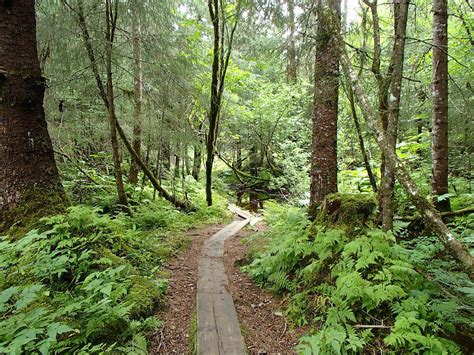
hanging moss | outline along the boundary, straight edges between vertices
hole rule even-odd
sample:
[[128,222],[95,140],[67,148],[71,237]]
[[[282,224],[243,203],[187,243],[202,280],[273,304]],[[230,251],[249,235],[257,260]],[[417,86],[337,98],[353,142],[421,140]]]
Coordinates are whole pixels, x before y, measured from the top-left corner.
[[71,203],[61,187],[50,187],[33,187],[27,190],[23,191],[18,202],[13,207],[2,213],[0,220],[0,231],[4,231],[13,226],[17,229],[23,229],[28,228],[42,217],[64,213]]
[[352,232],[357,228],[361,228],[374,221],[375,216],[376,202],[375,197],[370,194],[344,194],[337,193],[328,195],[321,205],[321,208],[316,217],[315,224],[336,227],[334,226],[345,228],[348,232]]

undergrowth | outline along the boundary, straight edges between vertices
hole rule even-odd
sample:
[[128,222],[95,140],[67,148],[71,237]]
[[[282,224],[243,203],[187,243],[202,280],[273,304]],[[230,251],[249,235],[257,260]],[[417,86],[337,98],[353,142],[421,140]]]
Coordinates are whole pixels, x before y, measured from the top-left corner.
[[[225,199],[218,196],[216,206],[212,208],[204,207],[206,202],[196,199],[197,211],[191,214],[185,214],[176,210],[157,196],[153,200],[153,191],[147,187],[130,191],[131,215],[120,213],[108,190],[111,184],[107,180],[102,187],[92,183],[82,189],[79,196],[69,188],[73,201],[77,202],[78,198],[89,205],[77,205],[70,208],[65,214],[44,218],[31,229],[23,234],[18,230],[0,238],[0,353],[14,354],[31,353],[120,353],[147,354],[147,345],[146,333],[159,325],[159,320],[153,315],[156,306],[165,302],[165,294],[168,282],[160,267],[164,261],[187,243],[183,231],[207,223],[221,222],[226,216],[224,207]],[[196,183],[188,193],[199,195],[201,187]]]
[[[394,235],[375,228],[363,227],[348,233],[346,228],[328,228],[310,223],[302,209],[270,206],[265,217],[270,229],[263,237],[268,246],[256,252],[252,263],[244,268],[259,284],[291,298],[287,311],[288,318],[297,326],[311,324],[313,331],[301,340],[296,350],[303,354],[378,353],[387,352],[404,353],[461,354],[461,348],[453,341],[463,332],[472,336],[473,312],[473,285],[468,276],[457,269],[455,262],[448,257],[438,258],[442,248],[434,238],[428,238],[423,242],[411,242],[418,247],[397,242]],[[263,240],[261,235],[253,239],[258,239]]]

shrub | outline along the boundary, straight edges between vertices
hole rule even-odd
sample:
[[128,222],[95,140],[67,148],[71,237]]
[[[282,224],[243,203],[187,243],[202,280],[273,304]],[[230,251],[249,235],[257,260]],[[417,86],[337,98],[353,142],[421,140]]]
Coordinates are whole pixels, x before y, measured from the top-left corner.
[[410,252],[398,244],[393,235],[374,228],[363,228],[350,232],[345,228],[328,228],[316,224],[310,225],[303,211],[296,209],[285,210],[273,207],[267,216],[270,229],[267,236],[271,241],[266,249],[255,254],[253,262],[244,268],[257,282],[280,293],[289,294],[292,298],[286,313],[296,325],[313,324],[313,332],[302,339],[297,349],[302,353],[319,353],[324,354],[355,353],[363,351],[392,351],[414,353],[461,353],[457,345],[447,338],[454,332],[453,315],[457,308],[455,304],[439,306],[439,287],[418,273],[410,258]]
[[[44,218],[36,227],[21,238],[0,237],[0,353],[18,353],[82,352],[87,353],[110,352],[146,351],[143,332],[157,325],[158,320],[150,316],[163,296],[168,282],[160,278],[157,272],[161,263],[173,250],[182,245],[176,238],[169,240],[160,233],[160,225],[141,223],[147,210],[138,210],[134,217],[119,214],[113,218],[87,206],[76,206],[69,209],[67,214]],[[161,212],[161,217],[170,215],[170,211]]]

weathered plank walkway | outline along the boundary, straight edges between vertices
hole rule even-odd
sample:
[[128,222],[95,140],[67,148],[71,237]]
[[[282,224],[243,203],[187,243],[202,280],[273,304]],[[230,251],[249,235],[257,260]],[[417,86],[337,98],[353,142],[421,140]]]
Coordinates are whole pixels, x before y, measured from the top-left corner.
[[229,207],[234,212],[245,219],[240,218],[231,223],[204,242],[198,269],[197,302],[197,354],[202,355],[219,355],[246,354],[245,345],[242,337],[235,307],[231,296],[226,289],[228,282],[223,263],[224,247],[225,240],[232,236],[250,222],[251,215],[241,210],[234,210],[234,207]]

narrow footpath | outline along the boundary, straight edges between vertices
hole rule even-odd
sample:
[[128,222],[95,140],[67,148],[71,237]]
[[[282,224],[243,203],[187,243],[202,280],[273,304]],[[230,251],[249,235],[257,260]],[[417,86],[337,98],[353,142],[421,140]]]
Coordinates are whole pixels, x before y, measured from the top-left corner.
[[250,222],[249,218],[234,221],[204,242],[199,263],[197,293],[197,354],[216,355],[222,354],[235,355],[245,354],[245,345],[241,334],[239,322],[232,297],[227,290],[228,282],[223,261],[225,241],[243,228]]
[[[194,230],[187,234],[191,241],[191,247],[181,253],[164,268],[170,275],[170,284],[168,292],[168,307],[159,311],[156,316],[163,322],[162,327],[151,336],[150,354],[164,354],[241,355],[249,353],[254,354],[291,354],[296,343],[297,335],[293,331],[289,331],[287,321],[279,314],[284,307],[285,300],[276,300],[268,293],[254,285],[248,277],[240,272],[239,260],[244,258],[247,251],[239,240],[251,233],[243,227],[258,222],[253,215],[230,204],[229,209],[236,215],[235,220],[226,226],[213,226],[200,230]],[[234,250],[229,252],[228,245]],[[235,304],[233,297],[237,297]]]

